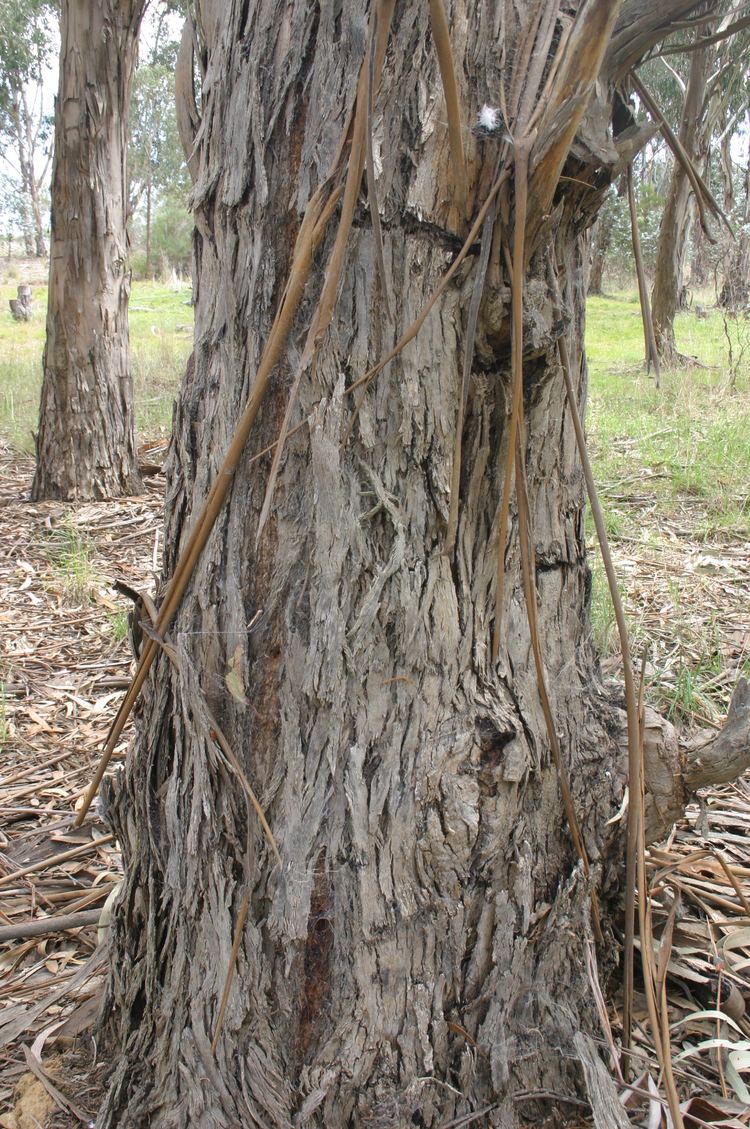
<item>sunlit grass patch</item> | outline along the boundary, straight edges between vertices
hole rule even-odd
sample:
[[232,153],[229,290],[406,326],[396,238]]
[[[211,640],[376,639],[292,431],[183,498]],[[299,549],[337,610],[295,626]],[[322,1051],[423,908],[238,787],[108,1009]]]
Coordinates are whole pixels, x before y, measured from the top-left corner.
[[[176,288],[159,283],[135,281],[132,286],[129,316],[130,356],[133,379],[137,431],[140,437],[152,437],[160,432],[168,433],[171,427],[172,407],[192,345],[193,312],[190,286]],[[0,286],[0,436],[17,448],[33,452],[33,433],[37,430],[45,331],[47,287],[33,285],[33,312],[30,322],[14,322],[7,301],[16,295],[17,280],[13,279]]]
[[[635,664],[648,654],[647,696],[652,705],[676,723],[715,724],[721,719],[736,679],[749,666],[743,649],[732,646],[734,635],[750,636],[748,585],[744,570],[750,526],[750,373],[740,365],[730,374],[723,317],[714,309],[699,319],[691,311],[677,317],[677,349],[702,363],[663,371],[660,389],[643,365],[644,345],[636,293],[589,300],[587,346],[590,373],[588,431],[592,459],[624,597]],[[592,632],[607,672],[619,677],[619,644],[603,571],[593,564]],[[732,334],[746,331],[737,318],[727,329]],[[593,532],[588,522],[587,539],[593,545]],[[702,553],[707,553],[707,571],[700,562]],[[735,348],[735,361],[744,354]]]

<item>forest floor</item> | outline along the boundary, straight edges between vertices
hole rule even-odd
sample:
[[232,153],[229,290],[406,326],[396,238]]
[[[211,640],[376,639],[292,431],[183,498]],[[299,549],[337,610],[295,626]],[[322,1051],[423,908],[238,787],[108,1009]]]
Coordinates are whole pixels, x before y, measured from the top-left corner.
[[[0,1125],[2,1129],[93,1124],[105,1064],[96,1064],[92,1032],[106,968],[106,944],[99,946],[96,921],[120,874],[120,854],[94,808],[78,830],[71,826],[132,668],[127,639],[127,604],[111,588],[116,578],[138,589],[153,590],[161,557],[162,476],[149,477],[144,496],[117,503],[75,505],[27,502],[33,462],[18,443],[18,412],[9,422],[0,415],[0,1034]],[[699,727],[720,727],[737,677],[750,673],[750,429],[746,370],[732,382],[703,339],[715,314],[699,321],[692,349],[713,366],[665,374],[659,392],[640,368],[640,324],[630,296],[616,296],[590,304],[592,389],[589,416],[590,442],[638,660],[647,648],[647,695],[686,734]],[[658,935],[675,896],[682,906],[669,957],[669,1011],[676,1076],[683,1096],[703,1095],[692,1112],[705,1123],[731,1113],[735,1125],[744,1125],[750,1060],[750,892],[750,778],[707,792],[649,859],[654,927]],[[594,563],[593,627],[606,676],[619,676],[613,618],[598,566]],[[635,1048],[643,1057],[643,1089],[658,1080],[642,996],[637,996]],[[88,914],[85,925],[26,938],[9,936],[19,924],[73,914]],[[172,354],[159,373],[158,396],[171,399],[177,365]],[[658,1115],[658,1098],[629,1111],[635,1125]],[[156,435],[167,430],[167,407],[161,403],[158,416],[141,416]],[[156,311],[156,293],[145,289],[136,303]],[[176,326],[182,299],[164,297]],[[620,1005],[608,1000],[609,1019],[616,1032]],[[125,734],[114,759],[121,764],[128,742]],[[158,340],[145,320],[143,338]],[[0,313],[0,370],[4,359]]]

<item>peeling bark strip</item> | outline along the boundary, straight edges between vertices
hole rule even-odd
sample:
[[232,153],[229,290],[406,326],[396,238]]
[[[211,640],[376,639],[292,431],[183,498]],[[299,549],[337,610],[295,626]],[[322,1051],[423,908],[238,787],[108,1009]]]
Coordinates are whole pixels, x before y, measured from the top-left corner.
[[[565,333],[577,403],[586,398],[583,328],[585,237],[613,171],[632,158],[633,137],[611,138],[609,75],[598,71],[616,14],[634,16],[634,4],[455,1],[446,5],[458,105],[464,108],[469,220],[474,240],[496,200],[497,213],[477,321],[470,313],[477,261],[458,230],[449,132],[426,0],[396,3],[379,89],[372,12],[353,0],[311,8],[304,0],[203,1],[197,29],[206,67],[196,142],[196,343],[176,414],[167,511],[165,578],[175,574],[156,621],[171,636],[145,688],[136,746],[105,800],[128,870],[115,917],[106,1027],[115,1062],[100,1127],[435,1127],[480,1115],[490,1126],[515,1126],[518,1091],[576,1096],[584,1086],[580,1057],[598,1108],[606,1087],[575,1035],[596,1023],[586,971],[591,895],[621,877],[616,825],[607,825],[624,797],[616,740],[605,727],[589,626],[590,575],[585,561],[582,474],[556,349]],[[519,210],[508,143],[474,136],[470,128],[483,104],[500,105],[512,136],[544,139],[529,155],[532,185],[513,260],[523,284],[513,296],[523,524],[528,535],[526,580],[536,617],[555,733],[590,871],[584,875],[563,812],[527,622],[516,509],[510,502],[498,663],[492,661],[498,516],[506,466],[512,465],[511,276],[505,253]],[[370,129],[385,279],[377,277],[377,239],[361,185]],[[237,767],[216,752],[218,725],[268,819],[282,866],[250,809]],[[457,419],[463,409],[454,554],[445,553]],[[266,450],[286,431],[267,523],[257,539],[270,468]],[[394,326],[378,312],[381,287],[394,297]],[[563,294],[553,294],[544,265],[554,255]],[[551,1110],[542,1098],[523,1112],[538,1122]],[[473,352],[465,404],[462,361]],[[378,3],[378,35],[392,6]]]
[[127,192],[125,165],[128,108],[140,24],[146,0],[66,0],[62,5],[60,73],[55,113],[55,149],[52,186],[52,227],[44,373],[37,445],[37,466],[32,492],[33,498],[102,499],[137,493],[141,486],[136,455],[132,381],[129,364],[127,310],[130,283],[126,228]]

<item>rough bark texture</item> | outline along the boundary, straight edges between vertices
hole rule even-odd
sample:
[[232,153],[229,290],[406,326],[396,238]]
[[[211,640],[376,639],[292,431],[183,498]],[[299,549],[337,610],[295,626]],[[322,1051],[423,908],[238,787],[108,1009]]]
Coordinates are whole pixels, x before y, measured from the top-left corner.
[[129,288],[126,224],[127,193],[125,172],[127,115],[140,23],[146,0],[68,0],[62,5],[60,75],[55,114],[55,151],[52,186],[52,228],[46,346],[33,498],[110,498],[137,492],[140,487],[135,442],[132,381],[129,365],[127,311]]
[[[678,356],[674,336],[674,319],[683,302],[683,271],[692,214],[688,205],[692,189],[684,167],[675,160],[660,226],[652,296],[652,315],[657,346],[661,359],[667,364],[674,363]],[[704,126],[704,98],[707,80],[714,54],[709,47],[691,52],[691,65],[680,128],[679,138],[686,152],[696,164],[701,165],[707,142]]]
[[[464,429],[457,551],[445,554],[445,537],[473,269],[468,263],[437,303],[420,334],[370,388],[350,437],[342,444],[354,403],[346,388],[384,354],[430,296],[459,247],[445,115],[425,3],[404,0],[397,9],[372,131],[387,284],[396,324],[385,316],[369,209],[357,208],[332,323],[300,385],[298,418],[309,422],[287,442],[270,523],[255,544],[270,455],[255,459],[276,437],[322,278],[316,270],[246,454],[170,634],[176,658],[160,657],[147,687],[134,750],[105,800],[126,860],[127,878],[115,917],[107,1028],[115,1064],[100,1127],[437,1126],[482,1110],[482,1124],[505,1127],[567,1107],[529,1098],[529,1091],[570,1095],[583,1085],[577,1032],[594,1024],[584,960],[590,928],[590,889],[572,847],[542,716],[520,581],[517,522],[506,558],[505,625],[499,662],[491,663],[499,502],[510,410],[510,293],[502,261],[491,266],[480,312]],[[199,512],[252,381],[285,282],[303,207],[328,173],[353,99],[369,30],[361,4],[203,4],[199,13],[206,68],[196,156],[196,341],[177,411],[168,490],[167,575]],[[591,885],[617,881],[620,864],[607,823],[624,794],[616,739],[606,729],[589,624],[590,577],[584,550],[583,483],[556,353],[556,335],[567,332],[581,401],[586,385],[583,339],[585,228],[620,157],[608,131],[607,82],[582,122],[566,188],[543,214],[529,212],[537,235],[527,278],[524,381],[526,465],[533,518],[539,617],[556,723],[592,868]],[[516,17],[539,5],[450,4],[452,49],[467,121],[465,137],[474,214],[491,184],[497,143],[473,137],[469,125],[505,82],[508,98],[521,40]],[[216,742],[221,728],[268,816],[283,861],[279,868],[235,773]],[[246,898],[250,899],[223,1024],[211,1050],[235,931]],[[547,280],[547,252],[559,260],[566,309],[560,319]],[[580,9],[607,30],[617,6],[589,2]],[[544,48],[557,41],[576,5],[566,4]],[[601,170],[595,191],[580,187],[590,168]],[[596,64],[596,45],[582,35],[579,42]],[[509,216],[513,197],[506,189],[499,215]]]

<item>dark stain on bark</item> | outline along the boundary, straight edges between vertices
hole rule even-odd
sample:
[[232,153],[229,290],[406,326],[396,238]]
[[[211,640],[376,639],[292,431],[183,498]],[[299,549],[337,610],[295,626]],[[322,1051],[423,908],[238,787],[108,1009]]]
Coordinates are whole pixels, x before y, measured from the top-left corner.
[[513,727],[503,730],[499,729],[491,719],[486,717],[477,717],[475,722],[477,739],[480,751],[480,764],[483,769],[495,769],[501,764],[503,751],[516,735],[516,731]]
[[296,1060],[299,1067],[304,1063],[310,1050],[320,1038],[323,1027],[321,1020],[330,994],[334,934],[333,925],[333,899],[326,862],[326,848],[318,854],[308,917],[308,929],[304,953],[303,982],[296,1052]]

